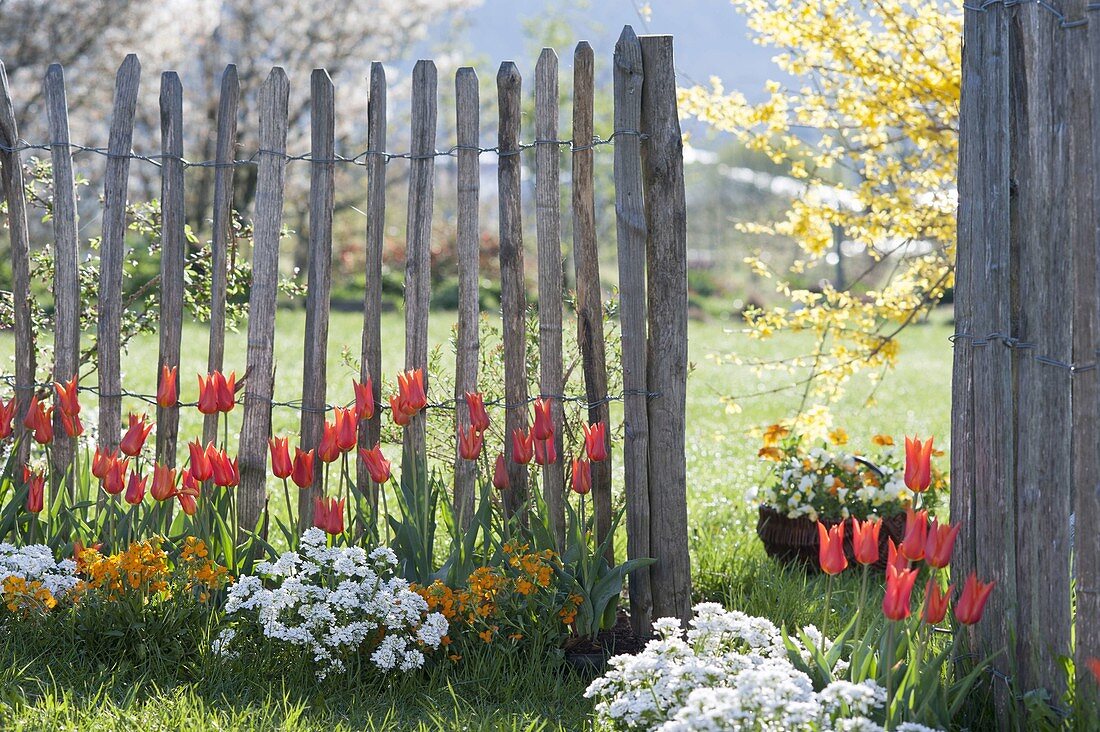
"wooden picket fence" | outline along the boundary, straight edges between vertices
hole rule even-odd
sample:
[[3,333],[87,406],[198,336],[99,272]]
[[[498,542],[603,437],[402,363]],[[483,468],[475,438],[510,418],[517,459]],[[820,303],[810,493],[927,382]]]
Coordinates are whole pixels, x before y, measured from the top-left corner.
[[[558,59],[553,49],[544,49],[535,68],[535,142],[521,143],[521,77],[514,63],[503,63],[497,75],[499,122],[496,148],[479,147],[479,83],[473,68],[460,68],[455,76],[457,146],[437,153],[437,74],[433,61],[418,61],[412,76],[411,152],[397,156],[387,152],[386,77],[381,63],[371,65],[366,153],[366,278],[361,379],[372,378],[377,402],[381,402],[381,272],[387,165],[394,158],[409,159],[407,262],[405,271],[406,369],[427,368],[431,236],[436,156],[457,156],[459,309],[457,335],[456,424],[468,421],[462,394],[477,389],[478,338],[479,157],[492,151],[499,159],[499,228],[507,435],[527,424],[530,395],[525,363],[525,295],[520,150],[535,146],[540,366],[537,394],[563,395],[563,302],[559,162],[563,142],[571,150],[573,235],[576,269],[578,327],[590,421],[610,419],[593,180],[596,139],[593,127],[594,53],[584,41],[574,51],[573,141],[558,141]],[[627,25],[614,53],[614,136],[614,168],[623,370],[628,557],[656,557],[656,564],[633,572],[629,586],[633,621],[642,629],[656,616],[689,616],[691,591],[687,539],[684,434],[687,352],[686,224],[681,133],[677,114],[672,37],[636,35]],[[260,91],[253,252],[240,456],[239,524],[254,527],[264,505],[274,380],[273,348],[285,175],[289,81],[282,68],[273,68]],[[121,417],[120,338],[128,173],[133,155],[131,145],[140,75],[140,62],[131,54],[118,70],[103,189],[101,261],[97,332],[99,435],[109,449],[118,446]],[[303,450],[317,446],[324,422],[335,165],[346,161],[334,151],[334,86],[324,69],[312,73],[308,285],[300,433]],[[78,239],[73,165],[63,69],[52,64],[44,77],[53,170],[56,325],[52,380],[66,381],[77,373],[79,341]],[[159,365],[179,365],[184,293],[184,177],[191,164],[183,158],[182,83],[175,72],[160,77],[162,252]],[[17,401],[22,415],[36,386],[29,304],[29,239],[21,162],[21,145],[6,77],[0,64],[0,164],[9,213],[14,280]],[[217,138],[214,178],[211,311],[208,369],[222,370],[233,173],[243,162],[236,157],[239,85],[234,65],[222,75]],[[564,526],[565,479],[561,460],[543,467],[544,497],[557,532]],[[599,536],[609,531],[612,506],[611,464],[594,465],[593,490]],[[156,450],[159,461],[173,466],[177,452],[178,408],[158,408]],[[474,502],[474,464],[455,459],[455,501],[467,516]],[[527,497],[528,467],[514,462],[507,438],[512,509]],[[424,446],[426,425],[422,413],[403,431],[405,455]],[[61,438],[51,455],[59,476],[73,459],[74,442]],[[360,447],[374,446],[380,431],[380,410],[360,427]],[[302,492],[300,510],[308,522],[316,489]],[[357,486],[369,496],[375,489],[360,461]],[[205,422],[204,442],[216,438],[216,417]],[[557,424],[563,419],[561,398],[553,401]]]

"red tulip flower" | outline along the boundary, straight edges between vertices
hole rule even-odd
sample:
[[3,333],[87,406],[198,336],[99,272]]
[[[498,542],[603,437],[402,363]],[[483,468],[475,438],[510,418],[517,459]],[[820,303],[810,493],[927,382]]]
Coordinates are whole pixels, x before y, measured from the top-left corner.
[[591,463],[588,459],[580,458],[575,458],[572,462],[572,472],[571,489],[576,493],[583,496],[590,492],[591,488]]
[[175,496],[175,485],[176,471],[164,465],[157,463],[154,467],[150,492],[155,501],[161,502],[169,500]]
[[205,481],[211,479],[213,472],[209,456],[213,451],[213,445],[211,442],[205,450],[197,440],[188,443],[190,459],[190,474],[198,481]]
[[844,534],[844,523],[842,522],[828,529],[818,520],[817,525],[819,537],[819,563],[821,568],[826,574],[834,575],[843,571],[849,565],[843,548]]
[[391,478],[391,463],[384,457],[379,443],[373,448],[369,449],[360,449],[359,452],[367,469],[372,481],[379,484],[384,484]]
[[909,489],[918,493],[925,491],[931,484],[931,457],[933,445],[933,437],[922,443],[919,439],[906,437],[905,441],[906,455],[906,460],[904,476],[904,482]]
[[939,585],[934,579],[929,579],[925,591],[925,602],[922,614],[922,621],[930,626],[942,622],[946,614],[953,585],[948,587],[945,592],[941,592]]
[[63,384],[59,382],[54,382],[54,388],[58,399],[57,404],[63,414],[72,417],[76,417],[79,413],[81,409],[78,399],[78,376],[74,376],[68,383]]
[[344,532],[344,510],[345,500],[337,500],[333,498],[314,499],[314,510],[313,525],[331,535],[337,535]]
[[975,572],[972,572],[967,579],[960,597],[955,607],[955,619],[965,625],[971,625],[979,622],[984,612],[985,605],[994,586],[995,582],[983,583],[978,580]]
[[955,541],[961,528],[961,524],[953,526],[949,525],[940,525],[937,519],[934,519],[928,531],[925,546],[925,560],[931,567],[942,568],[947,567],[950,563]]
[[37,395],[33,395],[24,420],[24,426],[29,430],[33,430],[33,438],[40,444],[46,445],[51,443],[53,439],[53,429],[52,418],[54,407],[47,409],[38,399]]
[[182,474],[181,481],[181,486],[174,494],[180,504],[181,509],[187,516],[194,516],[197,510],[197,499],[200,495],[201,491],[201,485],[198,479],[193,476],[189,470],[185,469]]
[[528,431],[521,428],[518,428],[513,431],[512,438],[513,447],[512,458],[514,462],[521,464],[528,464],[534,456],[534,440]]
[[472,424],[466,430],[459,426],[458,433],[458,451],[461,458],[467,460],[476,460],[480,455],[483,445],[483,436]]
[[157,392],[157,405],[163,408],[170,408],[178,405],[178,367],[170,367],[167,365],[163,365]]
[[558,458],[555,441],[553,434],[549,439],[543,440],[534,440],[534,459],[536,463],[541,466],[556,463]]
[[130,474],[124,498],[131,505],[135,506],[140,504],[144,498],[146,490],[146,486],[148,478],[140,476],[136,471]]
[[368,420],[374,417],[375,409],[375,404],[372,379],[368,376],[364,384],[359,383],[353,379],[352,383],[355,396],[355,413],[358,420]]
[[24,479],[28,487],[28,493],[26,501],[26,512],[33,514],[38,514],[43,510],[44,502],[44,488],[45,480],[43,475],[39,473],[30,473],[24,469]]
[[332,463],[340,456],[341,452],[338,440],[337,426],[326,421],[324,424],[321,437],[316,450],[316,454],[319,459],[326,463]]
[[342,452],[347,452],[354,448],[358,440],[358,422],[354,409],[337,407],[334,410],[334,417],[336,432],[336,440],[338,449]]
[[97,445],[93,457],[91,471],[93,475],[100,480],[104,480],[110,468],[112,463],[118,456],[117,451],[113,453],[103,452]]
[[852,519],[853,548],[856,561],[864,565],[871,565],[879,560],[879,541],[882,521],[868,519],[862,522],[857,519]]
[[492,481],[494,487],[500,490],[504,490],[510,487],[510,481],[507,470],[504,454],[498,453],[495,463]]
[[927,510],[915,511],[910,506],[907,510],[906,532],[899,550],[909,561],[921,561],[925,556],[925,547],[927,539],[928,519]]
[[296,452],[293,463],[291,478],[296,485],[302,489],[308,488],[313,484],[314,476],[314,451],[303,452],[300,448],[296,448]]
[[129,426],[120,443],[119,448],[121,452],[132,457],[139,455],[148,436],[151,432],[154,425],[146,422],[146,415],[137,416],[130,412],[128,419]]
[[61,416],[62,425],[65,432],[69,437],[74,438],[79,437],[84,431],[84,427],[79,416],[62,413]]
[[465,392],[465,398],[468,409],[470,421],[473,428],[482,433],[486,431],[490,425],[490,419],[485,408],[483,395],[479,392]]
[[399,426],[408,426],[411,422],[411,414],[406,411],[400,396],[391,396],[389,399],[391,409],[391,413],[394,423]]
[[44,408],[38,398],[37,394],[33,394],[23,419],[23,425],[28,430],[34,430],[39,420],[39,416],[43,411]]
[[534,421],[531,430],[532,435],[536,441],[546,441],[553,437],[554,433],[554,427],[552,417],[552,399],[539,397],[534,401]]
[[910,569],[899,570],[895,567],[888,565],[886,573],[886,591],[883,601],[883,613],[890,620],[902,620],[909,617],[911,611],[910,604],[912,590],[918,575],[918,571]]
[[229,488],[239,485],[240,478],[238,458],[234,458],[232,462],[224,451],[219,451],[215,460],[210,461],[213,472],[213,481],[216,486]]
[[288,442],[288,438],[272,438],[268,440],[271,459],[271,465],[272,473],[279,479],[285,480],[290,476],[293,471],[293,464],[289,454]]
[[0,441],[7,438],[13,433],[13,423],[15,414],[16,404],[14,397],[5,403],[0,399]]
[[893,567],[898,570],[904,570],[909,568],[909,562],[903,554],[899,551],[892,538],[888,538],[888,568]]
[[398,375],[399,393],[399,398],[403,411],[410,416],[414,415],[426,406],[427,402],[424,384],[424,376],[423,369],[414,369]]
[[586,452],[589,459],[593,462],[599,462],[607,460],[608,456],[606,423],[598,422],[590,425],[582,424],[582,428],[584,435]]
[[204,378],[202,375],[198,375],[199,395],[197,407],[200,412],[206,415],[210,415],[218,413],[218,403],[217,382],[213,373]]
[[227,378],[220,372],[215,372],[218,411],[225,413],[232,411],[235,406],[236,377],[235,372],[231,372]]

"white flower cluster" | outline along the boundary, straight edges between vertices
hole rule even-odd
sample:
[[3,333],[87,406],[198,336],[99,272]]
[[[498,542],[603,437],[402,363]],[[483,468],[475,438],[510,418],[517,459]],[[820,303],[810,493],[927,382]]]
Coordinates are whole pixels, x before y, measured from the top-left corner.
[[[426,601],[410,588],[406,580],[393,576],[398,560],[389,548],[378,548],[369,553],[360,547],[328,548],[325,532],[312,527],[301,538],[300,551],[283,553],[276,562],[258,562],[255,575],[243,575],[229,587],[225,612],[255,623],[264,637],[308,649],[317,663],[319,679],[345,668],[345,659],[366,646],[374,649],[369,658],[380,670],[410,670],[420,667],[425,659],[422,648],[437,649],[448,630],[448,621],[439,613],[429,613]],[[227,629],[215,640],[213,650],[220,655],[233,655],[236,630]]]
[[683,633],[676,618],[663,618],[653,624],[657,637],[637,656],[619,656],[609,660],[610,670],[590,685],[584,696],[595,699],[596,718],[609,729],[622,731],[703,732],[750,729],[773,730],[883,730],[867,716],[885,703],[885,690],[872,681],[857,684],[839,680],[816,693],[809,678],[789,661],[780,630],[768,620],[727,610],[712,602],[697,605],[687,633]]
[[18,548],[8,543],[0,543],[0,584],[9,577],[13,576],[21,578],[28,582],[39,581],[58,601],[68,594],[79,582],[75,574],[77,564],[71,559],[56,561],[50,548],[41,544],[31,545]]

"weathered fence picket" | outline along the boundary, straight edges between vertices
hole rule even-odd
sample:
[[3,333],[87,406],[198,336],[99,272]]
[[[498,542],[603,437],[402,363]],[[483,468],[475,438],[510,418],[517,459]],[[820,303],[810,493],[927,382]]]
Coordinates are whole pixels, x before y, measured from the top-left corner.
[[562,356],[562,265],[560,221],[560,153],[558,140],[558,58],[553,49],[544,47],[536,64],[535,75],[536,232],[538,257],[539,337],[540,395],[551,402],[556,460],[543,465],[543,494],[553,533],[560,546],[565,541],[565,500],[564,463],[570,458],[563,453],[564,412],[561,397],[564,391]]

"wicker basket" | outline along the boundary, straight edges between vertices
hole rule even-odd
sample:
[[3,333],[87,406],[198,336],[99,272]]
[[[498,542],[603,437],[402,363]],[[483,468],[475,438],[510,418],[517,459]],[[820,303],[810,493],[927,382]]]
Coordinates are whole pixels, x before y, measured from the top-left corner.
[[[790,519],[769,506],[760,505],[757,532],[769,556],[788,564],[800,564],[812,571],[819,571],[819,538],[816,522],[804,517]],[[900,544],[905,535],[906,517],[903,513],[881,519],[883,523],[879,538],[879,561],[872,567],[883,572],[887,564],[888,539],[893,537],[895,544]],[[859,566],[854,559],[850,526],[845,529],[844,546],[850,569]],[[841,522],[835,519],[823,519],[821,523],[830,528]]]

